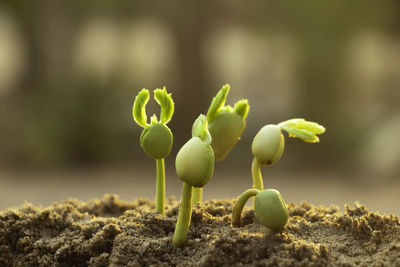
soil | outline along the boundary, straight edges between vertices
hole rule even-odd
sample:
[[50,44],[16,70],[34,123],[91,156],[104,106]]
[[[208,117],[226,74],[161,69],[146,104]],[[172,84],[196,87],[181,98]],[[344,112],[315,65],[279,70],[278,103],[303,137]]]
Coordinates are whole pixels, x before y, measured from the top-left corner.
[[399,218],[393,215],[383,216],[367,210],[365,206],[355,203],[353,207],[345,205],[345,211],[341,212],[338,207],[315,207],[306,203],[288,205],[290,215],[288,223],[283,230],[276,232],[271,231],[259,224],[252,209],[246,206],[242,217],[243,227],[231,227],[232,200],[213,200],[198,204],[193,209],[191,225],[186,246],[178,249],[171,243],[178,211],[178,202],[172,198],[168,199],[165,218],[154,212],[154,202],[144,199],[128,202],[120,200],[114,195],[107,195],[101,200],[93,200],[86,202],[71,199],[45,208],[39,208],[27,203],[19,209],[10,209],[0,212],[0,266],[244,266],[400,266],[400,225]]

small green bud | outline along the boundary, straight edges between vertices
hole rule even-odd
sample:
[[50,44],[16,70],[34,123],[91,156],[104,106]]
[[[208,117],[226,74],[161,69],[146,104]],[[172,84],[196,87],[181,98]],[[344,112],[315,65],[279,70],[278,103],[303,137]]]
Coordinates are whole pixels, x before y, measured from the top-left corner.
[[284,143],[285,145],[284,137],[279,126],[271,124],[272,125],[267,125],[260,129],[260,130],[256,135],[253,140],[251,149],[254,156],[260,164],[265,166],[267,165],[271,165],[278,161],[281,157],[283,153],[284,149]]
[[141,134],[140,141],[142,147],[147,154],[151,157],[155,159],[160,159],[164,158],[168,156],[171,150],[173,142],[173,135],[170,129],[166,125],[159,123],[154,123],[149,127],[144,129]]
[[177,174],[180,179],[185,182],[195,187],[203,187],[209,181],[212,176],[214,169],[214,153],[212,147],[204,142],[198,137],[193,137],[181,148],[176,157],[175,165]]
[[214,120],[209,123],[208,128],[212,138],[211,147],[212,145],[215,155],[215,160],[219,161],[223,160],[237,143],[246,126],[246,122],[243,117],[236,113],[232,111],[223,111],[218,113]]
[[246,119],[247,116],[249,111],[250,105],[249,107],[248,100],[246,99],[242,99],[238,101],[237,101],[234,106],[234,112],[241,116],[244,119]]
[[192,129],[192,137],[199,137],[205,144],[209,145],[211,142],[211,136],[208,130],[208,122],[206,116],[202,114],[200,114],[193,124]]
[[283,227],[286,223],[288,219],[288,212],[287,207],[279,191],[272,189],[268,189],[260,192],[256,195],[254,205],[255,212],[257,217],[261,224],[273,230],[277,230]]

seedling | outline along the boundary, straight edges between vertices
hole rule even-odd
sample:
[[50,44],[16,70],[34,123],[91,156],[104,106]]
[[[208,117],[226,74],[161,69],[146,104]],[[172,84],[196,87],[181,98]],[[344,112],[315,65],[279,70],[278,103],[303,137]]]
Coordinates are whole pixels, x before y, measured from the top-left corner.
[[178,247],[183,246],[186,241],[191,219],[192,207],[192,188],[201,188],[206,185],[212,176],[214,169],[214,152],[211,145],[211,136],[208,130],[208,125],[206,117],[204,115],[200,115],[193,124],[192,133],[192,138],[187,143],[183,145],[177,155],[175,164],[177,175],[183,182],[183,186],[179,212],[173,239],[173,244]]
[[240,195],[234,206],[232,214],[232,225],[239,226],[240,224],[241,213],[245,204],[250,197],[255,197],[253,204],[257,217],[261,224],[273,230],[281,229],[286,223],[288,219],[288,213],[286,205],[279,191],[272,189],[263,190],[263,182],[260,167],[272,165],[280,159],[283,153],[284,149],[285,140],[281,130],[285,130],[289,133],[289,137],[296,137],[308,142],[314,143],[319,141],[317,134],[321,134],[325,132],[325,128],[317,123],[307,121],[303,119],[291,119],[276,125],[272,124],[264,126],[256,135],[252,144],[252,151],[254,158],[252,163],[253,189],[247,190]]
[[154,89],[154,98],[161,108],[160,119],[158,120],[155,114],[151,117],[149,124],[147,121],[147,117],[145,108],[149,98],[149,91],[146,89],[142,89],[138,94],[135,99],[133,107],[133,118],[137,124],[144,128],[140,137],[140,143],[143,149],[148,155],[156,160],[157,181],[156,184],[156,210],[164,216],[165,198],[165,169],[164,160],[170,153],[173,142],[173,134],[166,124],[171,120],[174,112],[174,103],[170,94],[168,94],[165,87],[162,89]]
[[257,217],[261,224],[268,228],[272,230],[277,230],[282,228],[286,223],[288,219],[288,212],[287,207],[279,191],[273,189],[269,189],[261,191],[257,189],[248,189],[240,195],[238,199],[233,208],[232,217],[232,226],[240,226],[241,222],[241,214],[244,206],[247,201],[250,197],[255,197],[254,202],[254,209]]
[[256,135],[253,140],[251,148],[254,156],[252,164],[253,188],[260,190],[263,190],[263,183],[260,166],[269,166],[277,162],[281,157],[284,150],[285,140],[281,130],[285,130],[289,135],[289,137],[297,137],[307,142],[314,143],[319,142],[318,134],[322,134],[325,132],[325,128],[317,123],[304,120],[305,119],[291,119],[276,125],[272,124],[264,126]]
[[[236,102],[233,108],[229,105],[225,105],[226,99],[230,89],[230,84],[224,85],[213,99],[207,113],[208,129],[212,138],[211,145],[214,151],[215,159],[217,161],[222,161],[229,153],[239,140],[246,126],[246,120],[249,110],[248,99],[242,99]],[[193,204],[202,201],[202,192],[203,188],[194,188],[192,198]]]

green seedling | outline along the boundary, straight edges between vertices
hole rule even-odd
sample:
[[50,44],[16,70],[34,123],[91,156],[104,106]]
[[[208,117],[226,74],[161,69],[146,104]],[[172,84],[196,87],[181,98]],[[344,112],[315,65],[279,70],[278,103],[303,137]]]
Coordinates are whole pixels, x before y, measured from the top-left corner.
[[192,133],[192,138],[185,144],[181,148],[176,157],[175,166],[178,177],[183,181],[183,186],[179,212],[173,239],[173,244],[179,247],[183,246],[186,241],[191,219],[192,207],[192,188],[201,188],[206,185],[212,176],[214,169],[214,152],[211,145],[211,136],[208,130],[208,125],[206,117],[204,115],[200,115],[193,124]]
[[304,120],[305,119],[291,119],[276,125],[272,124],[262,127],[253,140],[251,148],[254,158],[252,164],[253,188],[260,190],[263,190],[263,183],[260,166],[269,166],[277,162],[281,157],[284,151],[285,141],[282,130],[288,131],[289,137],[296,137],[301,139],[306,142],[314,143],[319,142],[318,134],[322,134],[325,132],[325,128],[317,123]]
[[[229,153],[239,140],[246,126],[246,120],[249,110],[248,100],[244,99],[238,100],[232,108],[230,105],[225,105],[226,99],[230,89],[230,84],[224,85],[213,99],[207,113],[208,129],[212,138],[211,145],[214,151],[215,159],[217,161],[222,161]],[[202,188],[194,188],[192,198],[193,204],[202,201]]]
[[148,122],[145,108],[149,98],[149,91],[146,89],[142,89],[138,94],[135,99],[133,107],[133,118],[137,124],[144,128],[140,137],[140,143],[143,149],[148,155],[156,160],[157,181],[156,184],[156,210],[164,216],[165,200],[165,169],[164,160],[170,153],[173,142],[173,134],[166,124],[171,120],[174,112],[174,103],[170,94],[168,94],[165,87],[162,89],[158,89],[154,90],[154,98],[161,108],[160,119],[158,120],[155,114],[151,117],[149,124]]
[[241,226],[241,214],[244,206],[248,199],[255,196],[254,203],[254,208],[256,216],[261,224],[268,228],[272,230],[278,230],[282,228],[286,223],[288,219],[288,212],[287,207],[279,191],[272,189],[263,190],[263,191],[256,189],[249,189],[242,193],[239,197],[233,208],[232,217],[232,226]]

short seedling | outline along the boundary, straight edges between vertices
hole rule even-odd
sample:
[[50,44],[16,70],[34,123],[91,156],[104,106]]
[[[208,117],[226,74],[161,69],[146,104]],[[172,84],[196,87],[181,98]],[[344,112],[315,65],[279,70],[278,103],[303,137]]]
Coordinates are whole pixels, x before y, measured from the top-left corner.
[[168,94],[165,87],[162,89],[158,89],[154,90],[154,98],[161,107],[160,118],[158,121],[155,113],[151,118],[150,123],[147,122],[147,117],[145,108],[149,98],[149,91],[146,89],[142,89],[138,94],[135,99],[133,107],[133,117],[136,123],[144,128],[140,137],[140,143],[143,149],[148,155],[156,160],[157,177],[156,188],[156,210],[164,216],[165,198],[165,169],[164,160],[170,153],[173,142],[173,134],[166,124],[171,120],[174,112],[174,103],[170,94]]
[[173,239],[174,245],[179,247],[184,245],[186,241],[191,219],[192,207],[192,188],[200,188],[207,184],[212,176],[214,169],[214,152],[211,146],[211,137],[208,128],[207,118],[203,115],[200,115],[193,124],[192,133],[192,138],[187,143],[183,145],[177,155],[175,164],[177,175],[183,182],[183,186],[179,212]]
[[276,125],[272,124],[262,127],[253,140],[251,148],[254,156],[252,164],[253,188],[260,190],[263,190],[263,182],[260,167],[263,166],[268,166],[277,162],[281,157],[284,150],[285,140],[281,130],[285,130],[289,135],[289,137],[296,137],[301,139],[304,141],[314,143],[319,141],[317,134],[321,134],[325,132],[325,128],[317,123],[304,120],[305,119],[291,119]]
[[[248,99],[242,99],[236,102],[233,108],[229,105],[225,105],[226,99],[230,89],[230,84],[224,85],[213,99],[207,113],[208,129],[212,138],[211,145],[214,151],[215,159],[217,161],[222,161],[229,153],[239,140],[246,126],[246,120],[249,110]],[[202,192],[203,188],[194,188],[193,191],[192,200],[193,204],[202,201]]]
[[260,167],[275,164],[281,157],[284,150],[284,137],[281,130],[285,130],[289,133],[289,137],[297,137],[305,141],[314,143],[319,141],[317,134],[321,134],[325,132],[325,128],[317,123],[307,121],[303,119],[292,119],[275,125],[272,124],[264,126],[256,135],[251,146],[254,157],[252,165],[253,185],[253,189],[247,190],[240,195],[234,206],[232,216],[232,224],[236,226],[240,226],[241,213],[245,204],[249,198],[255,196],[253,204],[257,217],[261,224],[273,230],[281,229],[286,223],[288,219],[288,213],[286,205],[279,191],[272,189],[263,190],[263,182]]
[[249,189],[242,193],[239,197],[233,208],[232,217],[232,226],[240,226],[241,222],[241,214],[244,206],[248,199],[255,196],[254,203],[254,209],[257,217],[261,224],[268,228],[272,230],[278,230],[282,228],[286,223],[288,219],[288,211],[285,203],[281,195],[277,190],[273,189],[269,189],[261,191],[257,189]]

